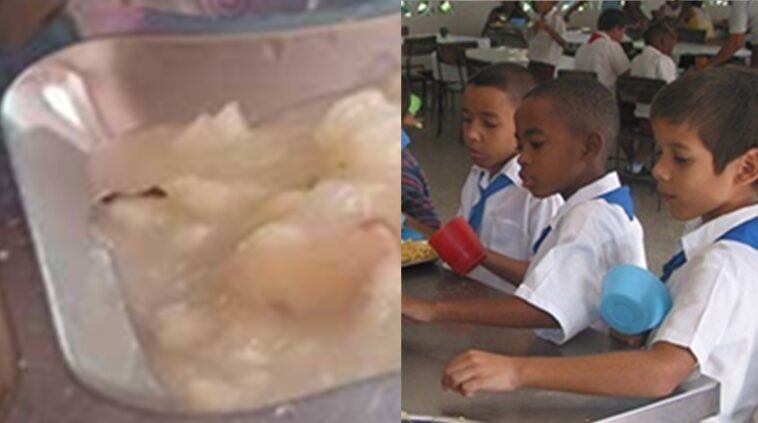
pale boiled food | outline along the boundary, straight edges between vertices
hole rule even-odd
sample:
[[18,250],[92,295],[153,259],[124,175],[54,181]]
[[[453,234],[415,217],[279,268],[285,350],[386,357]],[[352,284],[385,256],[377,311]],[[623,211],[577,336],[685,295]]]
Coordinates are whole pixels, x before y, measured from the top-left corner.
[[95,233],[109,251],[149,365],[168,393],[190,410],[215,411],[248,408],[303,396],[398,368],[399,360],[400,271],[399,266],[400,155],[399,80],[397,75],[382,83],[330,101],[287,111],[286,116],[250,125],[238,104],[231,103],[215,114],[204,114],[189,122],[165,124],[128,133],[94,152],[89,163],[93,196],[92,221]]

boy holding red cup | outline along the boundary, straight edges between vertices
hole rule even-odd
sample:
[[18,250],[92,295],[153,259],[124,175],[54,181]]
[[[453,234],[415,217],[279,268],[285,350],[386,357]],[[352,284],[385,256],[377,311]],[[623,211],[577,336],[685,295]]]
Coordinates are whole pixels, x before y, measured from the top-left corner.
[[538,199],[557,194],[566,200],[532,246],[535,254],[529,263],[523,281],[513,295],[507,297],[437,302],[431,302],[408,297],[403,298],[402,311],[406,318],[423,322],[450,321],[539,329],[537,334],[560,345],[591,325],[605,330],[599,311],[602,276],[612,267],[623,263],[646,267],[642,228],[634,213],[633,203],[628,188],[621,186],[617,173],[605,171],[608,144],[618,135],[619,117],[612,93],[596,81],[585,78],[562,78],[541,85],[528,93],[516,112],[515,123],[520,153],[518,159],[522,184]]

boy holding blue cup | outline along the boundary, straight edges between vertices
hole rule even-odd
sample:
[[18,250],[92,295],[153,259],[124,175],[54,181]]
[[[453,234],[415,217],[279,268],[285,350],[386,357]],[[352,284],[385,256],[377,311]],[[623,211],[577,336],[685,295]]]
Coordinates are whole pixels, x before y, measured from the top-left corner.
[[688,74],[663,89],[654,100],[651,112],[651,124],[662,155],[652,170],[662,197],[668,204],[673,218],[691,221],[681,243],[682,248],[664,266],[662,279],[673,297],[673,306],[661,325],[651,333],[646,349],[581,357],[545,358],[508,357],[476,351],[469,351],[455,358],[446,368],[443,379],[444,386],[469,396],[479,391],[508,391],[523,387],[570,391],[576,393],[655,397],[668,395],[694,371],[716,379],[721,384],[719,421],[741,422],[758,421],[758,310],[755,305],[758,301],[758,206],[756,185],[758,181],[758,72],[747,68],[725,67]]

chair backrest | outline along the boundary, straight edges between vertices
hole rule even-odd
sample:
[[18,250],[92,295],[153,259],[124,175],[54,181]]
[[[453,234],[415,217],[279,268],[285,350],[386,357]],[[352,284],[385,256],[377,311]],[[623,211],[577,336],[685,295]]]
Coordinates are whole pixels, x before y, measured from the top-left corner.
[[492,47],[505,46],[515,48],[527,48],[528,44],[524,36],[522,31],[517,28],[510,27],[506,27],[500,28],[492,28],[486,31],[486,36],[490,39]]
[[458,78],[458,82],[461,88],[466,84],[466,68],[467,64],[466,57],[466,50],[476,48],[478,47],[478,42],[474,41],[469,41],[467,42],[441,43],[437,45],[437,69],[439,77],[443,79],[443,75],[441,65],[455,66],[457,68]]
[[597,73],[593,71],[570,70],[564,69],[558,69],[558,77],[578,77],[589,78],[597,80]]
[[437,41],[436,35],[429,35],[431,36],[415,37],[408,37],[403,39],[402,50],[403,56],[412,56],[429,55],[435,51],[436,51]]
[[706,39],[706,31],[701,29],[677,28],[678,41],[683,42],[695,43],[700,44],[704,44]]
[[478,43],[475,41],[468,41],[466,42],[442,43],[437,45],[437,59],[439,63],[454,66],[465,66],[466,62],[466,58],[465,51],[468,49],[473,49],[478,47]]
[[656,79],[623,75],[618,77],[616,83],[617,99],[621,102],[647,104],[651,104],[653,99],[660,89],[666,85],[666,81]]

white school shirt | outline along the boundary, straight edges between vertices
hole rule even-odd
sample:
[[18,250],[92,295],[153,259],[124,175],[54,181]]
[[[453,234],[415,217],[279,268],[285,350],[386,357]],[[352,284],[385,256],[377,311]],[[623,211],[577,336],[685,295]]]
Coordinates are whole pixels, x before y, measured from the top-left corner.
[[597,197],[622,187],[617,172],[611,172],[580,189],[569,198],[550,222],[552,229],[540,246],[527,271],[525,279],[514,294],[550,314],[560,325],[560,329],[538,329],[537,335],[560,345],[591,325],[599,330],[607,330],[607,326],[603,323],[599,312],[602,278],[609,269],[617,265],[628,264],[646,267],[646,262],[642,226],[636,217],[630,219],[622,207]]
[[730,34],[740,34],[745,33],[747,40],[755,45],[758,44],[758,1],[753,0],[745,1],[731,1],[730,4],[731,11],[729,21],[730,26],[729,29]]
[[738,210],[691,229],[680,241],[687,260],[683,266],[673,272],[667,284],[673,300],[673,307],[660,327],[652,334],[650,343],[664,341],[689,349],[696,358],[699,372],[720,382],[720,414],[705,421],[714,422],[758,422],[758,250],[744,244],[728,240],[715,242],[718,238],[733,227],[758,216],[758,204]]
[[[482,242],[485,246],[497,252],[517,260],[528,260],[533,256],[532,246],[538,239],[542,230],[549,222],[563,203],[561,197],[557,195],[542,199],[536,198],[523,187],[519,175],[520,167],[515,156],[505,164],[498,174],[494,175],[492,180],[503,173],[514,183],[494,194],[487,200],[479,234]],[[471,210],[480,199],[480,188],[486,188],[489,183],[488,172],[477,166],[473,166],[461,192],[461,205],[457,215],[468,219]],[[508,292],[514,291],[512,284],[481,266],[479,266],[467,275],[496,289]]]
[[[547,31],[541,30],[530,37],[527,55],[530,61],[542,63],[555,66],[559,64],[563,55],[563,48],[551,38]],[[565,38],[566,26],[562,16],[554,8],[546,14],[543,21],[560,35]],[[534,18],[539,20],[539,17]]]
[[623,49],[619,43],[613,40],[604,32],[599,32],[600,37],[593,41],[585,44],[578,49],[575,55],[575,69],[582,71],[591,71],[596,73],[600,83],[609,89],[615,94],[615,83],[618,76],[627,71],[630,67],[630,62]]
[[[677,78],[677,66],[673,59],[652,46],[645,46],[640,54],[634,57],[631,63],[630,75],[635,76],[662,80],[669,83]],[[637,104],[634,113],[637,118],[649,118],[650,114],[650,105],[641,104]]]

